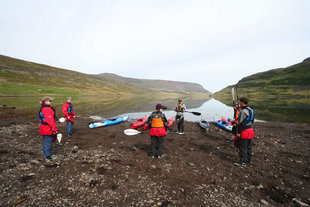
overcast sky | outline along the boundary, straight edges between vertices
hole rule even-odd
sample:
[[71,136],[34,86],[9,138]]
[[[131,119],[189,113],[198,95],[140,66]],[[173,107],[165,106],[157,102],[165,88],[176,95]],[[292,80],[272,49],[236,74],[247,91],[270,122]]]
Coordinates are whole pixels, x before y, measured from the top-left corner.
[[243,77],[259,72],[271,69],[290,66],[310,56],[310,0],[162,0],[82,0],[55,0],[51,1],[33,0],[0,0],[0,54],[31,61],[91,74],[97,74],[107,72],[134,78],[159,79],[192,82],[198,83],[211,92],[215,92],[229,85],[234,84]]

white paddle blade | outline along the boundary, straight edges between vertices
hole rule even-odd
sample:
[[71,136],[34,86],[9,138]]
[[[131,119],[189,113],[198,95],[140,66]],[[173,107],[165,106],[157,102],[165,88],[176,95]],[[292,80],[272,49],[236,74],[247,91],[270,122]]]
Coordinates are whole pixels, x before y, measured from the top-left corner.
[[62,139],[62,134],[60,133],[57,134],[57,139],[60,144]]
[[234,92],[234,87],[232,87],[232,97],[234,102],[235,98],[233,97],[235,97]]
[[124,131],[124,132],[126,135],[131,136],[136,135],[141,133],[141,132],[134,129],[127,129],[125,130]]

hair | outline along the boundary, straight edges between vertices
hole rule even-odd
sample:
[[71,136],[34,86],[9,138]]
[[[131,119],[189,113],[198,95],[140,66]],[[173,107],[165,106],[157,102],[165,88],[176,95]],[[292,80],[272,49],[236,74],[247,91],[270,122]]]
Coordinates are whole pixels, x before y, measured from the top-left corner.
[[242,103],[248,104],[248,99],[244,97],[241,97],[239,100],[240,102],[244,102]]

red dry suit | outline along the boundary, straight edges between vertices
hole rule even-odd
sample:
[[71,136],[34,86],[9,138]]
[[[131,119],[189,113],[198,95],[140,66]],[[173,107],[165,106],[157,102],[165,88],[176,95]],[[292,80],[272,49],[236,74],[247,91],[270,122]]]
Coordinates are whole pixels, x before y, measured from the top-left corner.
[[67,121],[71,121],[73,124],[74,120],[73,116],[75,116],[75,113],[74,112],[72,103],[69,103],[67,102],[63,104],[62,109],[64,116],[66,120]]
[[48,105],[43,104],[39,111],[40,127],[40,133],[42,136],[47,135],[51,135],[58,132],[57,130],[56,123],[57,118],[56,117],[56,112],[54,108]]

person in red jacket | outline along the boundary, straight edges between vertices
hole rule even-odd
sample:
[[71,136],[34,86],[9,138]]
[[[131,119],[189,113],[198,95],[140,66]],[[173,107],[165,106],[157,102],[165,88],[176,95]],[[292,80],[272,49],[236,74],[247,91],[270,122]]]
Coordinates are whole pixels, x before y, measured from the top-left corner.
[[70,97],[68,97],[67,100],[68,101],[64,103],[62,107],[62,110],[67,123],[66,130],[66,134],[70,139],[72,136],[72,127],[74,122],[75,114],[73,108],[72,102],[72,98]]
[[41,106],[39,111],[40,129],[40,133],[43,137],[43,142],[42,146],[43,152],[45,159],[50,160],[55,160],[57,156],[51,155],[52,149],[53,136],[56,136],[57,132],[56,121],[56,112],[54,108],[50,106],[53,100],[54,99],[48,96],[43,96],[41,103],[40,101]]
[[234,163],[237,166],[242,167],[246,167],[246,163],[251,163],[252,153],[252,144],[254,136],[254,131],[252,127],[252,123],[254,122],[254,110],[248,106],[248,99],[242,96],[239,100],[240,111],[239,112],[236,129],[235,146],[238,147],[239,151],[239,156],[240,162]]
[[162,112],[162,110],[163,106],[161,104],[157,104],[155,108],[155,111],[148,117],[147,126],[148,126],[149,132],[151,139],[151,151],[150,155],[153,159],[156,155],[159,159],[163,157],[163,146],[164,138],[167,134],[168,123],[166,117]]

